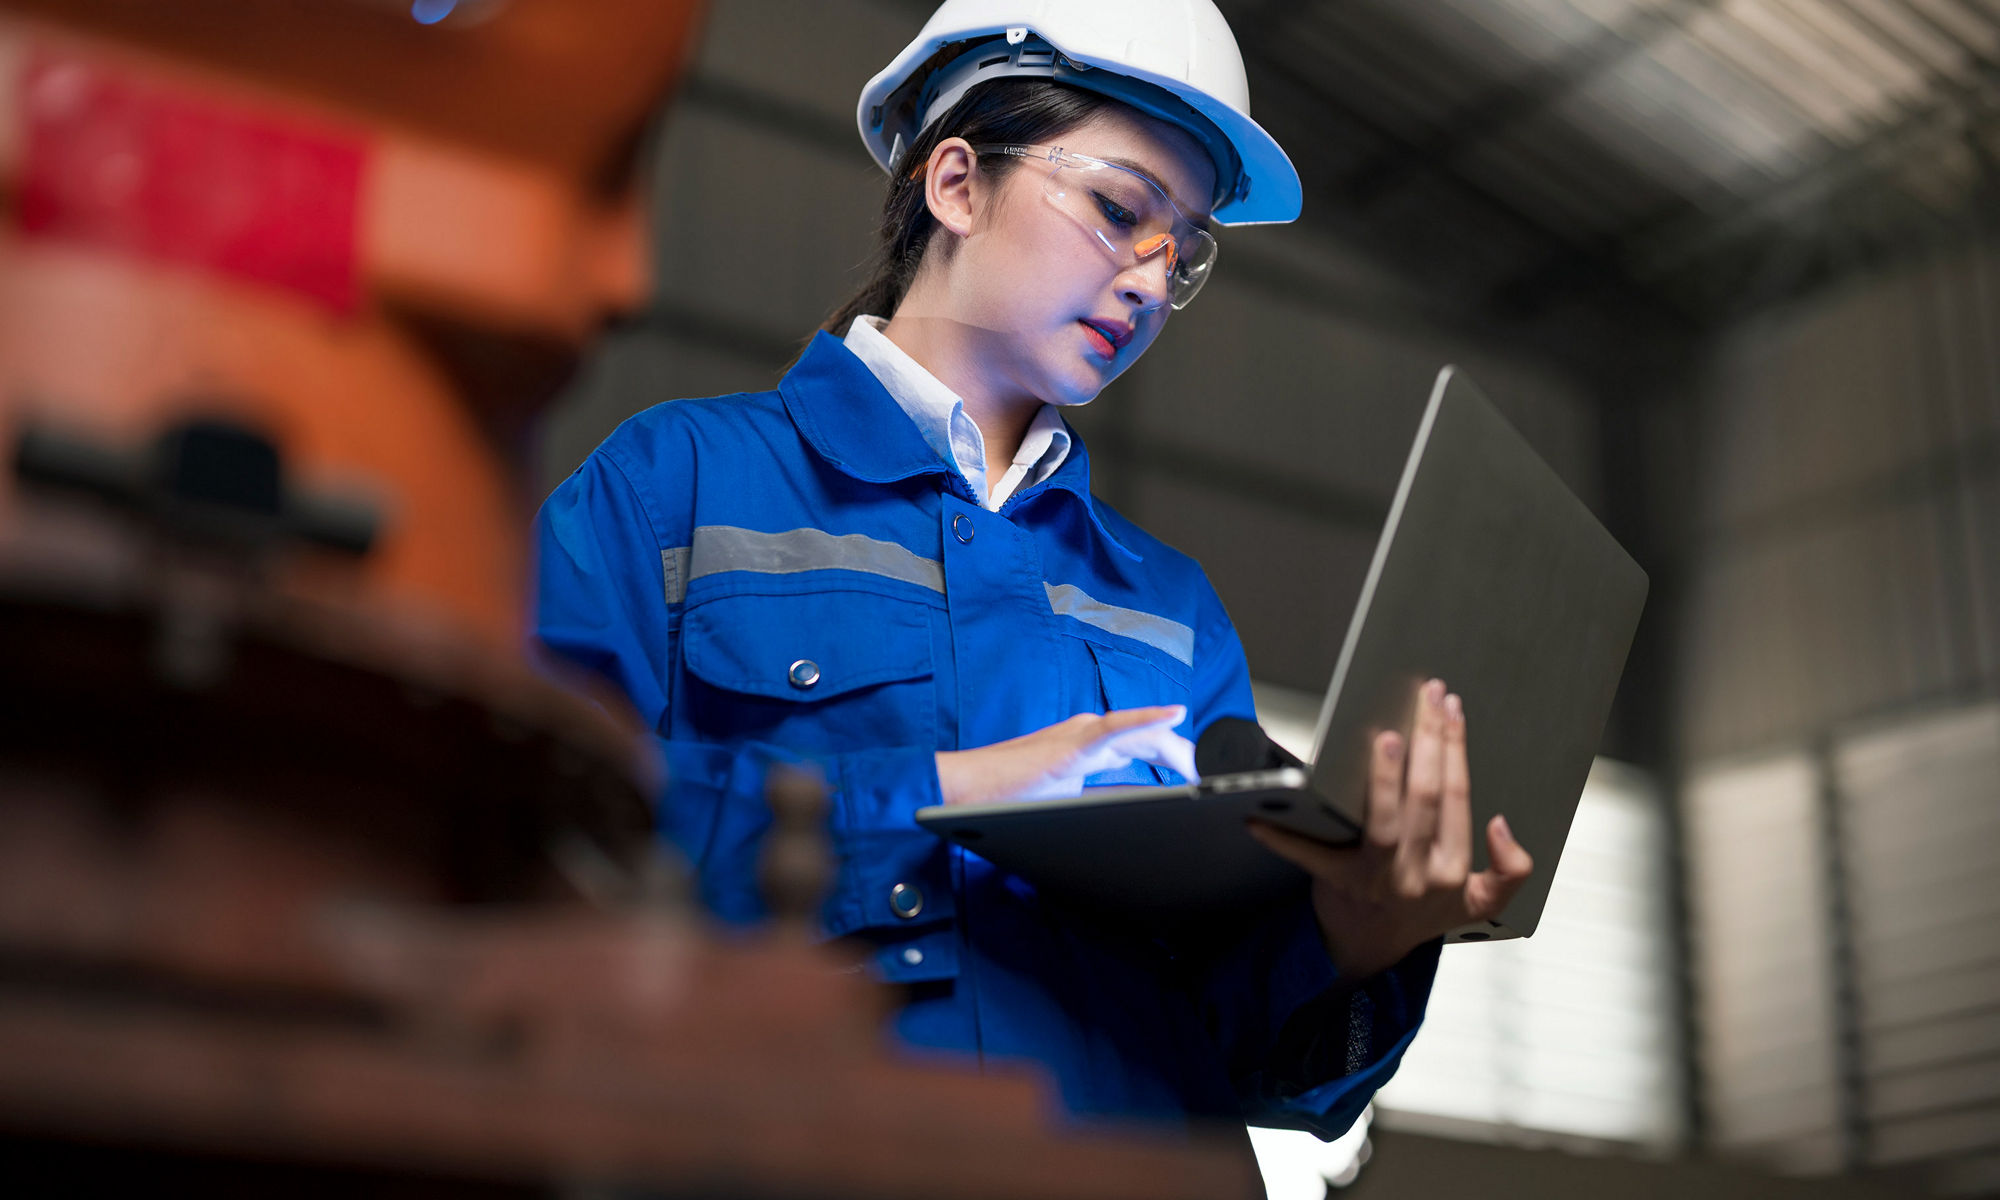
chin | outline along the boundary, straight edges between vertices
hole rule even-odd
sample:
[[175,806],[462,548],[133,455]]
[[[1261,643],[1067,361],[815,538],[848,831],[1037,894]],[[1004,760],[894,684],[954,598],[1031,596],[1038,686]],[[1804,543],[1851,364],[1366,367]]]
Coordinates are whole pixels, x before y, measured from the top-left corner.
[[1121,359],[1103,367],[1093,367],[1088,364],[1080,364],[1078,369],[1059,380],[1057,389],[1062,395],[1062,399],[1052,399],[1051,403],[1066,406],[1076,406],[1092,402],[1130,363]]
[[1066,387],[1055,389],[1046,397],[1046,401],[1055,406],[1064,408],[1081,406],[1095,399],[1108,381],[1100,379],[1091,381],[1089,385],[1078,387]]

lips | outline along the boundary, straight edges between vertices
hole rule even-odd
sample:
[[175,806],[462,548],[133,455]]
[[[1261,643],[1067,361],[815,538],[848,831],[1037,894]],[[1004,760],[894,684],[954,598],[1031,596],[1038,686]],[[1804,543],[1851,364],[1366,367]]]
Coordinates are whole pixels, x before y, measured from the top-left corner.
[[1086,329],[1093,348],[1105,358],[1110,359],[1131,340],[1134,331],[1131,325],[1118,320],[1089,318],[1078,321]]

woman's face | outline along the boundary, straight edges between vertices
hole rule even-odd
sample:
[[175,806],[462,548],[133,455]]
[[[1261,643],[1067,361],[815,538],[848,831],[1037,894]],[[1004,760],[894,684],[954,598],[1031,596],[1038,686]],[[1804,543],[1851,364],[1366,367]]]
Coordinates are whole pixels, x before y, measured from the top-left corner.
[[[972,227],[947,266],[954,310],[970,336],[978,371],[1000,388],[1057,405],[1084,404],[1146,352],[1170,315],[1167,253],[1157,253],[1129,267],[1118,264],[1082,225],[1048,202],[1043,192],[1054,165],[1038,159],[1018,159],[996,188],[989,185],[976,197]],[[1047,141],[1071,152],[1130,167],[1158,184],[1189,219],[1205,225],[1214,181],[1213,163],[1190,136],[1172,126],[1123,108],[1104,111],[1085,124]]]

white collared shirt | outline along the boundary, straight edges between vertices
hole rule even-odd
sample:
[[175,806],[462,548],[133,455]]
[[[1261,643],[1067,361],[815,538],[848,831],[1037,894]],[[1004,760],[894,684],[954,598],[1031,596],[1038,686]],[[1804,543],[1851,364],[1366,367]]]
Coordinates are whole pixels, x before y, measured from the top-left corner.
[[983,435],[965,410],[962,399],[881,332],[887,322],[881,317],[865,315],[855,317],[844,339],[845,347],[864,363],[916,425],[927,443],[965,478],[987,509],[997,511],[1017,490],[1041,482],[1061,466],[1070,450],[1071,438],[1056,407],[1043,403],[1033,418],[1007,472],[989,487]]

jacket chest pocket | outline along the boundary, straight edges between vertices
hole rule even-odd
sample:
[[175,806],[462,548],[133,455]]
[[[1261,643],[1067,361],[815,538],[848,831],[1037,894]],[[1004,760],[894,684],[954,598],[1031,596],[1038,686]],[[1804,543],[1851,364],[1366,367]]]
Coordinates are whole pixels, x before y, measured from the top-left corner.
[[785,594],[733,593],[689,604],[683,619],[681,645],[688,681],[676,721],[699,741],[761,741],[803,754],[827,754],[866,748],[936,745],[936,705],[932,643],[933,609],[925,604],[853,589]]
[[[1189,705],[1188,716],[1176,732],[1191,738],[1194,715],[1190,701],[1190,679],[1184,668],[1153,656],[1113,649],[1094,641],[1086,641],[1098,674],[1102,712],[1156,705]],[[1184,782],[1177,772],[1136,761],[1121,769],[1096,774],[1086,778],[1086,786]]]

